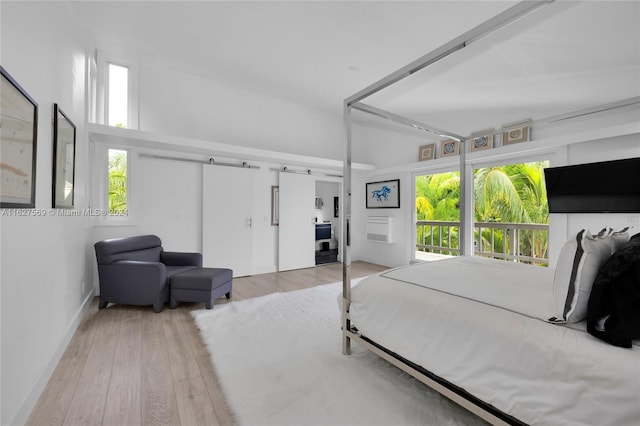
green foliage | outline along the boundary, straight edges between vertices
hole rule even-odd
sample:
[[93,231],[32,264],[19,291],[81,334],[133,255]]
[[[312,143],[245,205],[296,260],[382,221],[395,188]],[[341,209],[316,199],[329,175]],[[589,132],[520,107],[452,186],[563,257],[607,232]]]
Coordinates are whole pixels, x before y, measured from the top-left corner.
[[[547,224],[549,218],[543,169],[547,166],[548,162],[535,162],[478,169],[474,171],[474,218],[476,222],[525,223]],[[416,211],[418,220],[459,221],[460,178],[458,172],[416,177]],[[548,235],[539,232],[534,236],[534,232],[521,233],[519,252],[532,253],[537,257],[546,257],[548,245]],[[508,251],[510,239],[501,230],[492,231],[487,229],[482,231],[480,242],[483,248],[490,245],[492,240],[496,251]],[[434,237],[434,241],[439,241],[440,233],[449,232],[444,227],[441,232],[437,227],[431,231],[418,228],[418,244],[424,244]],[[457,248],[457,232],[453,239]]]
[[[458,172],[452,172],[434,175],[416,177],[416,208],[418,220],[460,221],[459,207],[460,193],[460,178]],[[417,231],[417,239],[420,244],[431,244],[431,240],[438,245],[441,243],[447,246],[458,247],[458,228],[443,227],[430,229],[419,227]]]
[[115,213],[123,213],[127,211],[127,152],[111,150],[109,158],[108,188],[109,202],[109,210],[110,214]]
[[428,220],[459,221],[460,178],[458,172],[424,176],[420,176],[416,178],[416,207],[418,220]]

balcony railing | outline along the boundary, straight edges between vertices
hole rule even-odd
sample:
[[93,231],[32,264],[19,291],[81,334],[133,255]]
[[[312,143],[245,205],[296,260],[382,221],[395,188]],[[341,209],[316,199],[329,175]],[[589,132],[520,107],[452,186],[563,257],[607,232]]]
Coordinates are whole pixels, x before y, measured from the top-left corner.
[[[487,223],[475,222],[474,227],[474,251],[475,255],[524,263],[540,265],[548,265],[548,224],[497,223],[491,222]],[[460,223],[443,221],[417,221],[416,226],[416,257],[420,258],[423,253],[432,253],[436,255],[446,255],[450,256],[459,255],[460,251],[458,241]]]

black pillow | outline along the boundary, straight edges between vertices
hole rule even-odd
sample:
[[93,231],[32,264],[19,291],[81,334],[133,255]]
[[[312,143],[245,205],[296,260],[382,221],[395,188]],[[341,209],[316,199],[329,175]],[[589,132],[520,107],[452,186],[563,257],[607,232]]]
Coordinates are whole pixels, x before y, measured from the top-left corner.
[[604,341],[616,346],[630,348],[633,340],[640,339],[640,234],[636,234],[613,254],[604,264],[599,271],[593,285],[588,304],[587,313],[587,329],[590,334]]

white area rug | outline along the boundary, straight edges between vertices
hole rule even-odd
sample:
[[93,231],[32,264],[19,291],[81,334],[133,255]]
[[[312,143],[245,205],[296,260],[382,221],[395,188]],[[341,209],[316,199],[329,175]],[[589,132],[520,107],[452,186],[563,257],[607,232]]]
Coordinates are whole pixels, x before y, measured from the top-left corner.
[[288,293],[278,293],[252,299],[215,306],[213,310],[194,311],[193,315],[207,345],[222,388],[238,424],[247,425],[482,425],[483,421],[457,406],[392,365],[352,342],[352,356],[343,356],[341,350],[340,313],[337,299],[341,291],[341,282]]

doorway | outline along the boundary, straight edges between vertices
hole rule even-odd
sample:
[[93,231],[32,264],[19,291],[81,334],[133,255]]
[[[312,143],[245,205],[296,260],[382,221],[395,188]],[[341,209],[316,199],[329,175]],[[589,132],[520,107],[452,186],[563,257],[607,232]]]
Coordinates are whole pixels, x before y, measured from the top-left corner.
[[[339,212],[334,207],[334,199],[339,196],[341,189],[341,178],[328,176],[321,177],[310,174],[298,174],[290,172],[280,172],[279,177],[279,219],[278,242],[278,270],[282,271],[312,267],[318,264],[333,262],[340,259],[338,248],[341,230],[339,219]],[[316,253],[319,257],[320,263],[316,263]],[[320,234],[316,236],[316,228],[319,228]]]
[[317,180],[315,191],[315,240],[314,244],[315,258],[315,264],[318,265],[337,262],[338,258],[339,236],[340,236],[339,202],[340,185],[336,182]]

